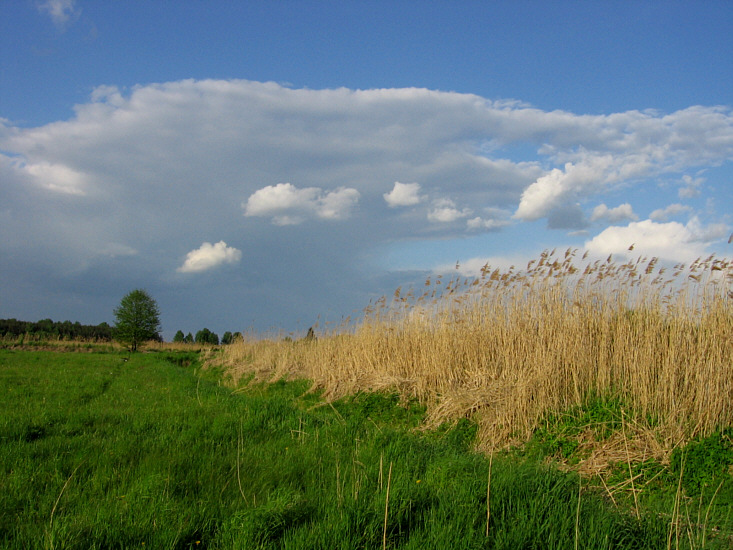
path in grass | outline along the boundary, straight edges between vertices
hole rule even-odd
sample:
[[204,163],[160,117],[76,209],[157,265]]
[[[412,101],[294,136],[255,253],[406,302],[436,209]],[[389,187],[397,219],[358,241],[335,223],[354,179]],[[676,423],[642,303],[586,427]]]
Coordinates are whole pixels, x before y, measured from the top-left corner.
[[666,548],[668,526],[654,514],[640,520],[614,509],[609,502],[574,476],[528,462],[496,456],[493,461],[468,451],[473,428],[468,423],[430,433],[414,431],[424,412],[418,407],[401,407],[395,397],[365,394],[326,406],[299,381],[234,391],[221,385],[214,373],[200,375],[194,355],[163,353],[134,354],[98,353],[81,354],[0,350],[0,546],[4,548],[383,548]]

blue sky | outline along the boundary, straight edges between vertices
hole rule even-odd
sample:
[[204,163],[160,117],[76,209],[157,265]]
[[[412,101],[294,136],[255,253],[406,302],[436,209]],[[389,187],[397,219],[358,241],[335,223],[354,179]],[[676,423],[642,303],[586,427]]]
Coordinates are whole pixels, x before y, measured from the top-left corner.
[[685,262],[702,255],[732,256],[733,198],[733,5],[729,2],[304,2],[5,0],[0,11],[0,318],[109,321],[121,295],[134,288],[146,288],[160,303],[165,337],[179,330],[305,330],[319,318],[336,321],[365,307],[369,300],[459,264],[467,276],[487,262],[497,266],[520,265],[549,248],[577,247],[598,255],[623,255],[632,243],[636,253]]

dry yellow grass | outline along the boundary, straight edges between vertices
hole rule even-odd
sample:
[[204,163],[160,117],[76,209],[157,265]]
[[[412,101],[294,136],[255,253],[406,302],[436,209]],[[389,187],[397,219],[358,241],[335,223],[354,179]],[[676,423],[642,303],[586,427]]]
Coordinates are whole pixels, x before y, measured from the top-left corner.
[[661,267],[655,258],[627,262],[576,260],[577,250],[567,250],[564,254],[544,253],[522,270],[492,270],[488,265],[477,279],[436,277],[426,282],[420,293],[397,290],[391,299],[383,298],[366,309],[360,321],[342,326],[311,341],[249,338],[226,347],[214,360],[227,369],[234,381],[252,374],[259,380],[287,377],[309,378],[330,400],[360,391],[397,390],[407,399],[414,398],[428,406],[428,426],[469,416],[479,424],[478,447],[487,451],[527,438],[548,411],[561,411],[584,402],[590,395],[620,397],[629,408],[624,442],[610,441],[590,454],[597,463],[634,454],[659,457],[691,437],[733,424],[733,262],[712,257],[688,265]]

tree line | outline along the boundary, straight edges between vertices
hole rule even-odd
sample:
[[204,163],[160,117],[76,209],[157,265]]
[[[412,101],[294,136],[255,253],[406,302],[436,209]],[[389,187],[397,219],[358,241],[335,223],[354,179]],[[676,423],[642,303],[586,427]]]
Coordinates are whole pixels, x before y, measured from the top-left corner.
[[191,333],[184,335],[183,331],[179,330],[176,333],[173,339],[173,343],[194,343],[198,344],[227,345],[242,337],[240,332],[233,333],[229,331],[225,332],[220,340],[218,335],[207,328],[198,331],[195,336]]
[[[0,319],[0,338],[17,338],[21,336],[28,336],[38,339],[82,340],[86,341],[109,342],[116,338],[115,328],[104,322],[97,325],[84,325],[79,322],[64,321],[59,322],[48,319],[43,319],[35,322],[23,321],[12,318],[10,319]],[[221,338],[215,333],[205,327],[194,334],[190,333],[185,334],[180,330],[174,335],[173,342],[179,343],[227,345],[242,337],[240,332],[225,332]],[[149,339],[162,341],[160,335],[156,332]]]
[[[50,319],[45,319],[35,322],[20,321],[16,319],[0,319],[0,338],[29,336],[35,339],[53,339],[99,341],[109,342],[114,339],[129,346],[131,351],[136,351],[139,345],[150,340],[164,342],[161,336],[160,311],[156,301],[144,289],[136,289],[125,295],[117,308],[113,312],[116,320],[114,328],[105,322],[95,325],[83,325],[78,322],[72,323],[71,321],[55,322]],[[218,334],[204,328],[196,333],[195,338],[190,332],[186,335],[179,329],[172,342],[199,344],[226,345],[242,337],[241,333],[226,331],[220,341]]]
[[10,319],[0,319],[0,337],[18,337],[26,335],[41,339],[87,340],[105,342],[111,341],[114,337],[114,329],[104,321],[98,325],[84,325],[79,322],[72,323],[71,321],[56,322],[50,319],[45,319],[34,322],[22,321],[12,318]]

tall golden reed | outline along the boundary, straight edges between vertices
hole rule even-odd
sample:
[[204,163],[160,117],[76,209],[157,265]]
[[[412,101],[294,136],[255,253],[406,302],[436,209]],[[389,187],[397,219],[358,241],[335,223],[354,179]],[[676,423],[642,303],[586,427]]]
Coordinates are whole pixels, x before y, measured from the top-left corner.
[[503,271],[485,266],[479,278],[431,278],[419,292],[397,290],[391,299],[383,298],[368,307],[359,321],[333,329],[314,340],[246,339],[226,347],[217,362],[224,365],[235,381],[248,374],[260,379],[309,378],[330,400],[360,391],[395,390],[428,406],[428,426],[469,416],[479,424],[478,447],[487,450],[527,438],[549,411],[563,411],[594,396],[621,399],[627,407],[627,428],[635,431],[646,456],[658,454],[698,434],[706,434],[733,423],[733,262],[712,257],[687,265],[661,266],[656,258],[617,263],[612,260],[576,260],[576,249],[563,253],[545,252],[524,269]]

